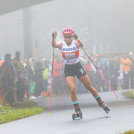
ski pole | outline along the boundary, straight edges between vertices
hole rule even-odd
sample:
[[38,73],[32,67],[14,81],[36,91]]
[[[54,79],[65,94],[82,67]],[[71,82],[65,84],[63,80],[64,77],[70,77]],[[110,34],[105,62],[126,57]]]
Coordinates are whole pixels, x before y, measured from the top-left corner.
[[95,67],[96,69],[105,81],[110,88],[118,99],[119,101],[120,99],[111,86],[103,75],[95,64],[92,60],[88,55],[84,48],[82,47],[81,47],[84,52],[88,58],[92,63]]
[[50,93],[49,106],[49,111],[48,115],[50,116],[50,112],[51,100],[52,89],[52,85],[53,75],[53,68],[54,56],[55,48],[53,48],[53,52],[52,65],[52,69],[51,76],[51,80]]

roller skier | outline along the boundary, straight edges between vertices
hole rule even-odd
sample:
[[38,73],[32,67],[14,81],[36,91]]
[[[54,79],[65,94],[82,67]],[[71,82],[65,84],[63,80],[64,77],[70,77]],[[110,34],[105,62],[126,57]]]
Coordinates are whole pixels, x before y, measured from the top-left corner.
[[79,48],[84,46],[81,40],[79,40],[75,34],[73,29],[69,28],[65,28],[62,32],[63,38],[64,36],[64,41],[60,41],[56,43],[56,39],[57,33],[56,31],[52,33],[52,47],[57,48],[59,48],[62,52],[62,57],[63,55],[65,65],[64,68],[65,79],[68,87],[70,90],[70,94],[75,111],[74,115],[73,113],[72,116],[73,120],[76,119],[82,119],[82,113],[79,104],[78,99],[76,94],[75,77],[76,76],[82,83],[86,88],[89,92],[90,91],[98,103],[98,104],[107,114],[110,110],[107,105],[103,102],[97,91],[92,85],[89,78],[81,64],[79,60]]

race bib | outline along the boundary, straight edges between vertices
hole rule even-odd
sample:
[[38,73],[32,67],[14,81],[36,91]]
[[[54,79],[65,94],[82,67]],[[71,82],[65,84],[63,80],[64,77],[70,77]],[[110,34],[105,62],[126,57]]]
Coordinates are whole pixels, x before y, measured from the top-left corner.
[[68,59],[76,58],[75,57],[75,53],[67,53],[66,55],[65,53],[65,58]]

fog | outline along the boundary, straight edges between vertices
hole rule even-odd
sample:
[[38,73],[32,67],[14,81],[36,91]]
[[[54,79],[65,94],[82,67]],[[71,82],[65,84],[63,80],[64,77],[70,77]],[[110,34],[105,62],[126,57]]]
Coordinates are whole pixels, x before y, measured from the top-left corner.
[[[134,50],[134,44],[133,46],[134,38],[134,1],[132,0],[71,0],[55,0],[46,3],[40,4],[24,9],[4,15],[0,16],[0,56],[2,56],[9,51],[13,56],[16,50],[21,51],[23,56],[28,57],[36,57],[36,45],[38,45],[39,51],[39,57],[42,58],[46,57],[47,58],[51,58],[52,56],[51,38],[51,34],[55,29],[58,33],[56,41],[63,40],[61,32],[66,27],[72,27],[78,35],[83,42],[88,53],[93,54],[97,54],[112,53],[117,52],[130,51]],[[60,53],[57,49],[55,53]]]

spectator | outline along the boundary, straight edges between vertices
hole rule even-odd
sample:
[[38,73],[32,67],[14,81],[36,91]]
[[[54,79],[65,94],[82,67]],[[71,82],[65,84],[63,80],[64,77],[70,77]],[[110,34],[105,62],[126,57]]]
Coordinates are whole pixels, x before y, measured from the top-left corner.
[[3,100],[4,104],[5,102],[9,102],[8,103],[11,107],[15,100],[14,97],[14,89],[13,91],[14,86],[15,74],[15,69],[12,63],[11,59],[11,55],[8,53],[6,54],[5,55],[5,61],[2,65],[3,76],[2,81],[3,79],[3,90],[2,95],[3,93],[2,97],[3,95]]
[[36,91],[35,95],[36,93],[36,97],[41,95],[41,93],[43,90],[43,70],[42,65],[39,59],[36,59],[36,62],[34,67],[35,75],[35,81]]
[[131,59],[132,63],[130,69],[130,77],[131,85],[131,89],[134,89],[134,55]]
[[60,62],[59,58],[57,55],[56,57],[53,64],[53,86],[54,90],[53,90],[55,94],[60,94],[61,92],[61,79],[60,78],[61,74],[60,74],[62,66],[63,66]]
[[60,77],[61,75],[61,87],[62,93],[67,94],[69,94],[69,91],[65,80],[64,67],[64,62],[62,57],[61,61],[61,65],[62,63],[63,65],[60,70],[61,70],[60,75],[61,73]]
[[27,66],[28,62],[28,59],[26,58],[25,57],[23,65],[24,67]]
[[111,87],[115,90],[119,89],[118,88],[118,78],[120,74],[119,72],[120,68],[120,65],[117,57],[115,58],[114,58],[110,61],[109,66],[109,70],[110,78],[109,76]]
[[85,63],[85,70],[90,79],[93,86],[94,87],[96,88],[95,81],[95,72],[94,72],[90,61],[87,59],[87,61]]
[[4,62],[4,58],[2,56],[0,59],[0,68]]
[[[99,75],[98,71],[96,71],[95,76],[95,85],[97,86],[95,86],[98,92],[100,91],[103,92],[104,86],[104,81],[100,74]],[[101,59],[100,58],[96,58],[95,61],[96,64],[101,73],[103,74],[104,69],[102,63],[101,64]]]
[[18,103],[19,102],[23,101],[25,92],[25,70],[23,65],[20,61],[20,53],[18,50],[15,54],[15,59],[14,57],[13,63],[17,72],[17,79],[18,77],[16,84],[17,92],[16,90],[17,98]]
[[[30,91],[31,87],[30,89],[32,83],[33,84],[34,82],[34,71],[32,69],[32,61],[28,60],[30,61],[24,60],[26,61],[24,67],[25,67],[26,77],[25,83],[27,88],[26,89],[26,97],[29,97],[30,95]],[[34,94],[34,91],[32,91],[32,94]],[[34,85],[32,85],[32,86],[33,86]]]
[[43,72],[43,81],[44,91],[47,91],[48,85],[49,71],[48,66],[48,62],[45,58],[42,60]]
[[28,72],[29,75],[28,76],[30,88],[30,96],[33,98],[35,98],[36,94],[35,93],[35,75],[34,64],[33,66],[34,62],[33,58],[30,58],[28,62],[29,68],[29,72],[28,70],[29,74]]
[[[102,64],[101,68],[103,75],[108,82],[109,80],[109,72],[107,64]],[[108,85],[106,84],[104,79],[102,77],[102,85],[101,83],[102,87],[103,92],[104,91],[108,91]],[[100,74],[99,73],[99,75],[100,75]]]
[[123,88],[125,89],[129,89],[129,85],[130,73],[130,67],[132,63],[130,59],[124,54],[122,58],[120,60],[121,66],[122,64],[123,78]]

